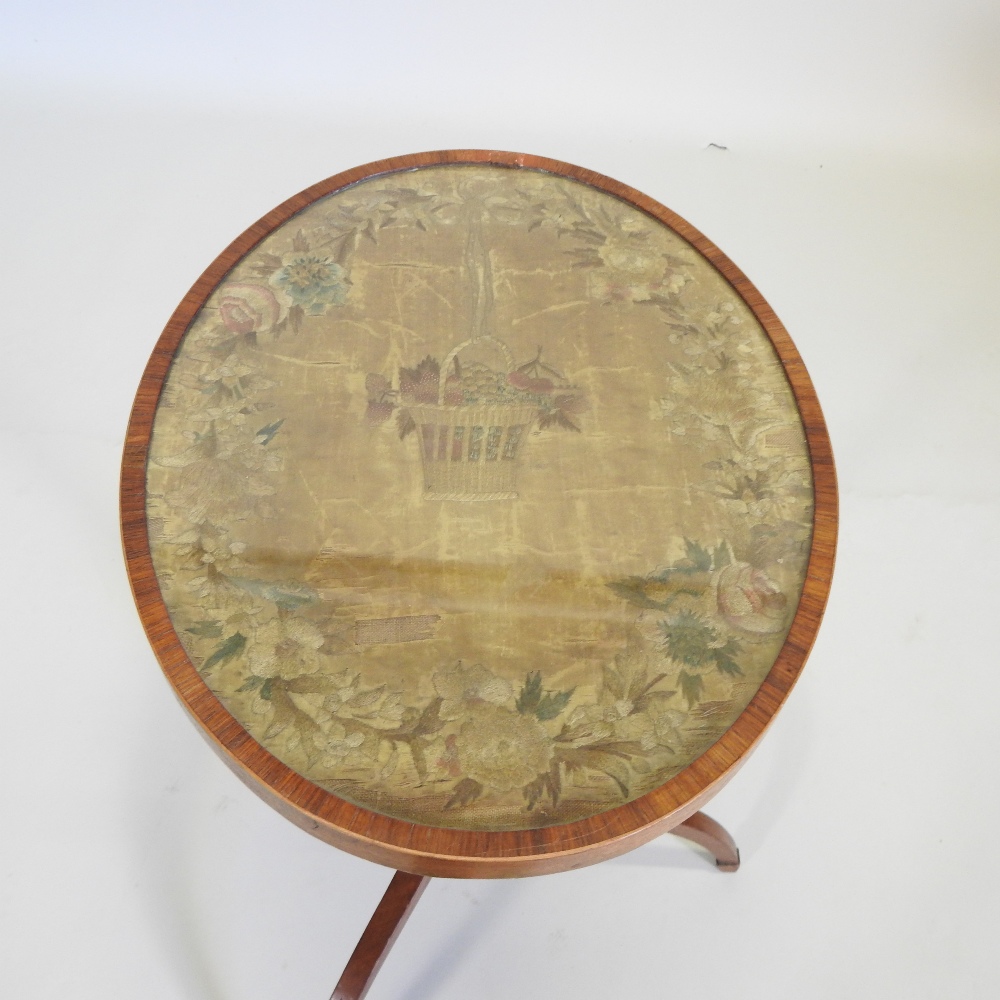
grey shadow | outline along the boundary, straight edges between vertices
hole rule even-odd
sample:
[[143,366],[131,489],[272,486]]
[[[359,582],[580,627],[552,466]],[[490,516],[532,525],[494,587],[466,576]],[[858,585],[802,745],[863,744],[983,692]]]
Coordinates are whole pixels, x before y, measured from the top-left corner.
[[[505,883],[490,886],[478,909],[465,921],[460,929],[444,938],[430,950],[430,956],[424,959],[422,970],[415,975],[404,993],[400,993],[400,1000],[427,1000],[440,996],[443,986],[457,971],[460,956],[467,955],[474,944],[488,936],[513,903],[513,893],[509,891],[513,887]],[[413,915],[413,919],[419,919],[419,906]],[[434,889],[433,881],[428,888],[428,892]]]
[[784,717],[781,729],[765,735],[772,750],[771,767],[765,774],[764,780],[746,817],[739,827],[731,831],[744,860],[751,856],[766,842],[774,828],[778,825],[805,777],[810,747],[812,743],[811,704],[805,697],[794,701],[794,708]]
[[[179,995],[200,1000],[236,1000],[232,993],[225,989],[202,937],[192,889],[192,873],[185,848],[191,841],[191,807],[197,796],[164,796],[161,790],[173,791],[172,783],[198,784],[205,772],[206,763],[201,757],[197,741],[182,741],[168,749],[169,736],[147,744],[148,753],[133,756],[133,774],[128,793],[130,807],[135,811],[137,803],[142,803],[141,819],[133,827],[132,857],[143,886],[140,898],[168,966],[175,977]],[[149,727],[151,732],[161,731],[158,714]]]
[[708,851],[698,845],[673,835],[668,832],[656,840],[640,847],[635,850],[605,863],[628,867],[676,870],[694,870],[710,872],[715,870],[715,859]]
[[[738,827],[727,827],[735,840],[743,861],[751,857],[766,841],[783,816],[805,776],[806,762],[811,740],[810,705],[805,698],[795,703],[795,710],[789,713],[779,731],[766,735],[773,753],[769,770],[761,773],[765,776],[745,819]],[[711,853],[699,846],[667,832],[657,839],[609,862],[632,867],[681,870],[715,867],[715,860]],[[714,818],[710,802],[704,812]],[[738,782],[741,776],[737,775],[733,780]]]

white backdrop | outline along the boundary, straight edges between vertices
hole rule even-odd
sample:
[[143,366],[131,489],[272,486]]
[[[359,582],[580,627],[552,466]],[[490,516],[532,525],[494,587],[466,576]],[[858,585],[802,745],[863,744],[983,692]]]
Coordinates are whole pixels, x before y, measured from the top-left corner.
[[3,619],[0,834],[0,990],[15,1000],[320,1000],[329,994],[390,874],[302,834],[243,789],[198,737],[163,681],[133,610],[117,541],[117,468],[132,394],[161,327],[196,276],[232,238],[285,197],[328,175],[383,156],[451,146],[511,149],[559,158],[606,173],[662,201],[701,229],[748,274],[791,330],[825,406],[842,482],[842,545],[828,617],[803,678],[760,751],[708,810],[736,835],[745,863],[737,876],[720,876],[696,851],[668,836],[616,861],[565,875],[507,882],[433,881],[370,994],[372,1000],[500,997],[792,1000],[992,998],[999,992],[1000,876],[993,833],[1000,823],[995,624],[998,604],[998,263],[1000,255],[1000,8],[988,0],[676,2],[337,3],[35,2],[0,7],[0,272],[4,284],[0,400]]

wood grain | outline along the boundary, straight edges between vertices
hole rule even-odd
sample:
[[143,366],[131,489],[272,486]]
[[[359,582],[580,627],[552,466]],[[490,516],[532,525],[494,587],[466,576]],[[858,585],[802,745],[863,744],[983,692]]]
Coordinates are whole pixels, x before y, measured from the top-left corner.
[[671,829],[670,833],[693,842],[704,848],[713,855],[717,867],[723,872],[736,872],[740,865],[740,856],[738,848],[729,832],[712,818],[700,812],[696,812],[682,823]]
[[358,943],[335,988],[330,1000],[361,1000],[368,992],[390,950],[431,878],[397,871]]
[[[319,182],[275,208],[230,244],[199,278],[173,314],[154,349],[139,386],[127,432],[121,476],[121,527],[128,573],[141,620],[162,667],[179,698],[216,751],[248,786],[301,828],[342,849],[393,868],[422,875],[483,878],[533,875],[576,868],[624,853],[677,826],[691,816],[729,780],[754,748],[788,695],[815,640],[828,597],[834,563],[838,512],[836,477],[831,448],[820,405],[803,362],[783,325],[747,277],[707,238],[670,210],[627,186],[589,170],[541,157],[483,150],[451,150],[393,158],[362,166]],[[187,328],[213,290],[239,260],[271,232],[314,201],[366,178],[423,166],[472,163],[541,170],[571,178],[629,202],[678,233],[715,266],[747,304],[769,336],[785,370],[803,420],[811,461],[815,503],[812,545],[803,591],[788,637],[773,666],[744,712],[717,743],[670,781],[642,797],[585,820],[534,830],[487,832],[434,828],[387,817],[348,803],[303,779],[260,746],[215,698],[189,660],[171,624],[152,566],[146,524],[146,465],[154,416],[171,361]]]

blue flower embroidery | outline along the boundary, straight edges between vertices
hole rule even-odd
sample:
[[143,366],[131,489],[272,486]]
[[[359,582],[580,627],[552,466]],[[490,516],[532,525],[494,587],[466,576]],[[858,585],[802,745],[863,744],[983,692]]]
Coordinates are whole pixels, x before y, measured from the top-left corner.
[[345,268],[327,257],[305,254],[294,257],[272,276],[271,283],[282,289],[294,305],[299,305],[308,315],[322,315],[330,305],[339,305],[345,302],[350,283]]

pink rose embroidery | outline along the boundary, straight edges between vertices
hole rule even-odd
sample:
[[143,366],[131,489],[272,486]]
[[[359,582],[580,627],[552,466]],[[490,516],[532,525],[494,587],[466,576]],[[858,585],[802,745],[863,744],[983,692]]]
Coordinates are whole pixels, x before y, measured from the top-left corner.
[[737,562],[724,567],[719,574],[717,585],[717,602],[719,611],[728,624],[745,631],[758,634],[771,634],[779,632],[784,628],[787,599],[772,580],[762,571],[746,563]]
[[234,283],[224,287],[218,306],[221,320],[226,328],[234,334],[247,335],[270,331],[277,323],[280,317],[280,305],[271,290],[261,285],[245,283]]

